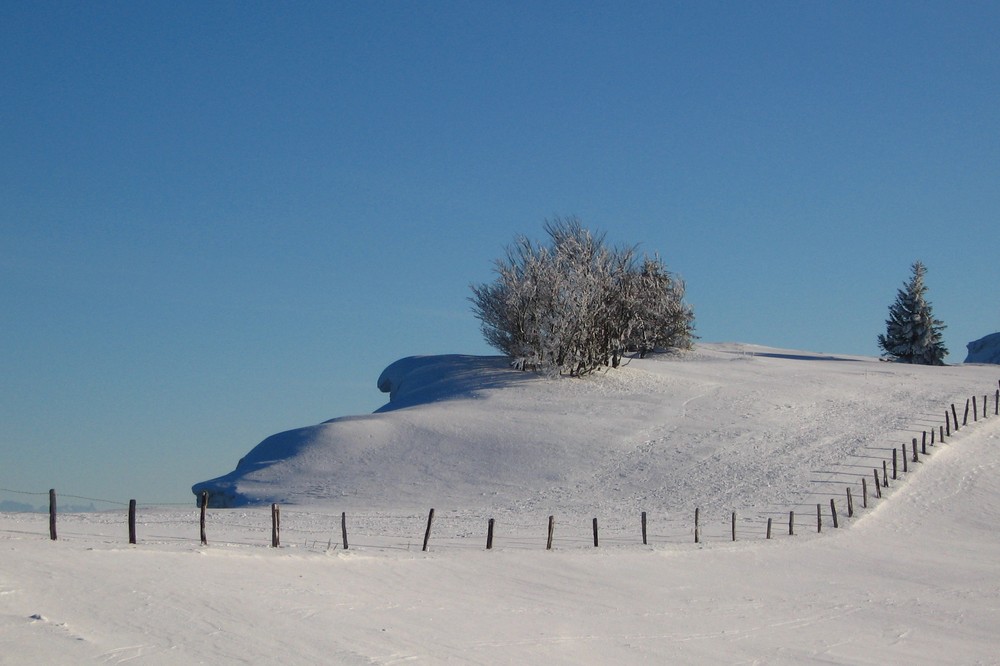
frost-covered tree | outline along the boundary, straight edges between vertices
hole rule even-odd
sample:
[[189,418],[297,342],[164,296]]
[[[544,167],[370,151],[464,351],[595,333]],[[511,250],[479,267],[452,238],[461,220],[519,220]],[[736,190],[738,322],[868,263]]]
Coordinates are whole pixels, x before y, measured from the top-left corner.
[[581,376],[602,367],[617,367],[627,350],[644,354],[657,348],[687,348],[693,340],[693,309],[683,301],[684,283],[670,274],[657,256],[638,259],[634,248],[612,249],[606,246],[603,235],[594,235],[575,218],[557,219],[544,225],[550,241],[543,246],[520,236],[495,265],[497,279],[492,283],[473,286],[472,307],[488,343],[512,359],[514,366]]
[[919,260],[912,265],[912,277],[898,292],[896,300],[889,308],[889,317],[886,321],[886,333],[878,336],[878,345],[891,360],[912,364],[941,365],[948,351],[943,343],[941,331],[946,328],[943,322],[934,318],[930,304],[925,297],[927,289],[924,283],[926,267]]

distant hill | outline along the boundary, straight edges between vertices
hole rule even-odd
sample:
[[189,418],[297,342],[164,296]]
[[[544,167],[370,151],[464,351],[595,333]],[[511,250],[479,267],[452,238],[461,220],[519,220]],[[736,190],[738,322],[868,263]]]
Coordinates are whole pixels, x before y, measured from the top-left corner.
[[994,333],[967,344],[968,354],[965,363],[977,363],[1000,364],[1000,333]]

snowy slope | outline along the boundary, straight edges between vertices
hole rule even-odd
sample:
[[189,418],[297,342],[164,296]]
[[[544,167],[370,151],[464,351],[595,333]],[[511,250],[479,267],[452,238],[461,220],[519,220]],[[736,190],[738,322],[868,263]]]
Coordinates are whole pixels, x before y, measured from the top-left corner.
[[[366,513],[368,534],[346,551],[336,546],[333,509],[287,506],[283,518],[288,540],[279,549],[268,548],[267,511],[260,508],[209,511],[210,546],[198,545],[197,510],[140,508],[139,545],[126,545],[123,515],[95,513],[60,516],[60,541],[49,542],[46,515],[0,513],[0,663],[284,664],[393,664],[404,663],[535,664],[674,663],[973,664],[996,663],[1000,625],[1000,416],[981,417],[937,445],[877,500],[819,534],[804,519],[793,537],[780,528],[773,539],[715,536],[696,546],[689,530],[679,539],[657,535],[647,547],[632,540],[598,548],[559,536],[554,551],[544,551],[541,525],[511,526],[499,519],[504,535],[493,552],[483,550],[482,531],[466,535],[445,520],[449,532],[426,553],[371,539],[386,530],[400,530],[404,516],[389,511]],[[645,408],[676,417],[665,425],[650,420],[642,437],[609,445],[605,474],[652,464],[645,447],[668,453],[671,442],[690,442],[689,464],[675,481],[692,474],[719,490],[757,505],[790,492],[759,483],[755,493],[742,478],[764,479],[772,469],[779,486],[825,488],[824,476],[862,472],[886,458],[880,446],[911,436],[909,428],[882,435],[870,409],[884,409],[890,422],[937,423],[941,404],[996,387],[996,377],[981,367],[923,369],[859,360],[820,360],[813,355],[721,347],[631,370],[629,379],[566,384],[562,402],[550,398],[549,410],[574,419],[584,405],[628,411],[619,397],[626,387],[670,385],[674,398],[648,401]],[[583,468],[563,469],[563,490],[598,494],[574,497],[539,488],[547,503],[588,508],[641,492],[626,473],[616,493]],[[839,461],[838,467],[803,465],[797,448],[820,438],[832,446],[853,436],[876,442]],[[403,413],[458,401],[456,415],[472,413],[473,396],[449,399],[395,411]],[[424,508],[440,496],[440,488],[410,488],[414,501]],[[740,446],[771,457],[766,465],[737,457]],[[870,387],[871,404],[849,392],[852,387]],[[560,513],[559,535],[580,517]],[[786,468],[805,469],[806,480],[795,480]],[[500,399],[483,387],[482,402]],[[726,473],[701,473],[703,467],[726,469]],[[849,436],[822,435],[855,428]],[[817,489],[808,501],[827,496]]]
[[973,366],[929,367],[886,363],[867,357],[844,357],[733,344],[699,345],[694,352],[632,361],[627,367],[582,379],[547,379],[507,368],[502,358],[457,356],[414,357],[397,361],[384,371],[377,384],[390,395],[390,402],[373,415],[343,418],[271,436],[249,452],[232,473],[194,486],[195,493],[208,489],[214,506],[234,506],[273,502],[331,506],[354,511],[439,508],[522,516],[535,513],[631,515],[639,511],[688,515],[696,507],[719,514],[735,510],[748,520],[813,504],[816,490],[843,493],[841,484],[856,483],[895,448],[943,422],[943,408],[976,392],[994,393],[996,369]]
[[[256,507],[209,511],[209,546],[198,543],[197,510],[140,508],[139,545],[128,546],[121,512],[60,515],[60,541],[49,541],[46,515],[0,513],[0,663],[286,664],[507,663],[515,664],[646,663],[886,664],[996,663],[1000,610],[1000,445],[1000,416],[982,417],[982,396],[992,399],[998,383],[995,366],[927,368],[738,345],[703,345],[691,354],[637,361],[619,372],[585,379],[551,381],[507,370],[499,360],[453,356],[405,359],[387,368],[380,381],[392,398],[380,412],[277,435],[250,452],[235,473],[209,483],[235,500],[292,499],[303,504],[282,507],[283,547],[269,548],[269,512]],[[899,446],[944,421],[944,408],[955,402],[960,420],[970,396],[978,396],[978,419],[933,447],[876,498],[834,527],[826,503],[869,476]],[[425,510],[439,509],[430,552],[419,552]],[[340,510],[349,511],[352,545],[346,551],[338,545]],[[544,550],[544,518],[558,515],[554,551]],[[650,512],[650,544],[640,544],[637,517],[639,509]],[[498,520],[495,550],[483,550],[486,517]],[[592,515],[602,520],[602,547],[594,549],[588,534]],[[702,543],[692,542],[693,507],[702,509]],[[729,512],[739,511],[738,542],[730,541]],[[789,510],[799,516],[794,537],[786,531]],[[775,520],[774,539],[764,539],[763,520]],[[816,532],[815,505],[823,508],[824,532]]]

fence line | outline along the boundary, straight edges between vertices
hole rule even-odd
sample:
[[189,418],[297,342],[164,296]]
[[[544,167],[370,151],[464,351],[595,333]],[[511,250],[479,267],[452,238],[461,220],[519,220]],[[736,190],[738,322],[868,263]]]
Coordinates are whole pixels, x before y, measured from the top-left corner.
[[[286,511],[284,524],[285,546],[280,544],[279,504],[271,504],[271,526],[264,521],[265,510],[258,507],[210,510],[210,498],[205,492],[198,503],[202,545],[207,545],[207,527],[242,531],[242,538],[225,533],[215,544],[262,546],[269,526],[272,548],[297,546],[300,541],[308,548],[333,550],[341,544],[348,550],[347,530],[350,523],[353,548],[427,550],[437,547],[482,549],[492,550],[496,541],[509,548],[572,548],[669,544],[732,541],[747,539],[773,539],[772,527],[781,527],[781,522],[759,510],[755,516],[739,518],[736,511],[727,512],[729,520],[703,523],[701,509],[696,506],[688,524],[674,512],[664,512],[666,521],[644,511],[636,514],[633,521],[602,521],[600,534],[598,517],[592,517],[587,525],[579,513],[572,514],[573,520],[556,525],[558,516],[549,515],[547,533],[544,522],[499,521],[494,517],[455,510],[436,515],[432,507],[428,515],[383,512],[352,514],[305,508],[302,512]],[[918,455],[917,437],[912,438],[909,452],[906,445],[892,448],[892,481],[904,481],[908,475],[908,458],[915,466],[922,462],[920,455],[931,456],[930,451],[967,426],[989,418],[988,395],[983,396],[982,411],[976,398],[966,400],[965,418],[960,426],[954,402],[945,413],[945,425],[923,431]],[[128,544],[137,544],[135,499],[123,502],[66,494],[59,497],[127,506]],[[37,492],[0,488],[0,492],[33,496],[49,496],[49,535],[56,541],[56,491]],[[822,503],[816,503],[816,534],[822,531],[825,515],[830,516],[834,530],[840,527],[835,500],[829,497],[829,514],[825,514]],[[874,470],[874,500],[883,498],[882,487],[889,488],[888,460],[883,459],[881,483],[877,466]],[[858,474],[862,496],[862,509],[870,506],[866,474]],[[847,519],[856,516],[851,485],[846,485]],[[144,521],[143,528],[177,525],[176,519]],[[152,534],[151,541],[188,541],[192,539]],[[789,538],[795,536],[794,511],[788,511],[787,526]],[[1000,415],[1000,388],[994,394],[993,416]],[[177,503],[146,504],[147,507],[191,506]],[[902,474],[896,463],[902,452]],[[805,500],[794,507],[811,507]],[[111,517],[110,511],[92,515]],[[73,536],[80,534],[71,529],[67,532]]]

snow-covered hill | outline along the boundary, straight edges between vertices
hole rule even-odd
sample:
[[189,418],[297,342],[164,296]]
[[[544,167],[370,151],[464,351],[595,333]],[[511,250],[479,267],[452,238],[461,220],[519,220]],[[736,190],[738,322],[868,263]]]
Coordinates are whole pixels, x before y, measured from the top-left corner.
[[995,369],[973,366],[932,367],[885,363],[869,357],[847,357],[733,344],[705,344],[688,353],[632,360],[625,368],[580,379],[549,379],[510,369],[500,357],[438,356],[405,358],[387,367],[377,382],[390,401],[374,414],[341,418],[269,437],[248,453],[230,474],[194,485],[195,494],[208,490],[211,506],[239,506],[273,502],[334,506],[349,510],[411,509],[431,506],[516,514],[657,511],[687,513],[697,506],[709,511],[737,510],[748,517],[809,502],[818,489],[857,481],[895,448],[943,422],[944,408],[975,393],[992,395],[997,376]]
[[968,353],[964,363],[979,363],[1000,364],[1000,332],[991,334],[967,344]]
[[[451,663],[496,664],[665,663],[884,664],[994,663],[1000,619],[1000,531],[1000,416],[983,417],[983,398],[977,398],[977,416],[888,487],[834,530],[824,509],[825,531],[816,533],[815,510],[891,458],[891,451],[941,423],[953,402],[962,421],[967,397],[995,397],[995,366],[923,367],[739,345],[703,345],[691,354],[636,361],[623,370],[581,380],[548,380],[508,370],[498,359],[451,356],[404,359],[388,367],[379,382],[391,402],[371,416],[347,418],[274,436],[250,452],[235,472],[205,485],[232,503],[277,499],[311,504],[282,509],[283,547],[269,548],[266,508],[209,511],[209,546],[199,545],[197,510],[140,508],[138,546],[126,545],[124,511],[61,516],[59,541],[49,541],[47,515],[0,512],[0,637],[3,663],[225,663],[338,664]],[[420,552],[421,514],[434,505],[440,516],[430,552]],[[585,536],[593,515],[622,537],[595,549]],[[637,509],[649,510],[654,525],[648,547],[638,540]],[[558,514],[556,548],[544,551],[544,515]],[[482,548],[486,517],[497,516],[498,539],[491,553]],[[338,547],[341,510],[350,511],[351,549]],[[692,542],[693,506],[700,507],[706,539]],[[739,541],[732,543],[727,526],[730,510],[741,511]],[[761,523],[766,517],[778,517],[774,540],[766,540]],[[794,537],[785,529],[789,509],[801,516]]]
[[[208,484],[235,502],[276,498],[311,503],[282,508],[283,546],[269,548],[269,513],[262,507],[208,511],[209,546],[198,541],[198,510],[139,507],[138,545],[127,546],[123,511],[60,515],[60,541],[49,541],[47,515],[0,512],[0,637],[3,663],[286,664],[504,663],[539,664],[673,663],[866,664],[995,663],[1000,611],[1000,531],[1000,416],[983,417],[983,396],[994,399],[998,375],[992,366],[923,367],[737,345],[703,345],[691,354],[635,362],[621,371],[582,380],[547,380],[507,370],[499,360],[453,356],[406,359],[389,366],[379,382],[391,395],[389,405],[370,416],[343,419],[266,439],[233,474]],[[955,402],[960,421],[973,394],[979,418],[935,446],[869,505],[833,527],[825,503],[890,459],[892,450],[944,422],[944,409]],[[585,537],[593,515],[622,536],[596,548]],[[440,510],[430,551],[420,552],[421,518],[432,505]],[[653,528],[648,547],[639,542],[636,508],[649,509]],[[545,551],[544,513],[559,515],[555,548]],[[491,553],[482,547],[486,518],[497,516],[498,538]],[[351,549],[338,547],[341,509],[350,511]],[[776,516],[775,538],[766,541],[762,525],[743,523],[751,509],[757,521]],[[692,540],[692,506],[700,507],[706,537],[697,545]],[[741,511],[739,541],[730,541],[729,510]],[[794,537],[785,529],[789,509],[801,516]],[[824,532],[816,533],[816,504],[824,508]]]

